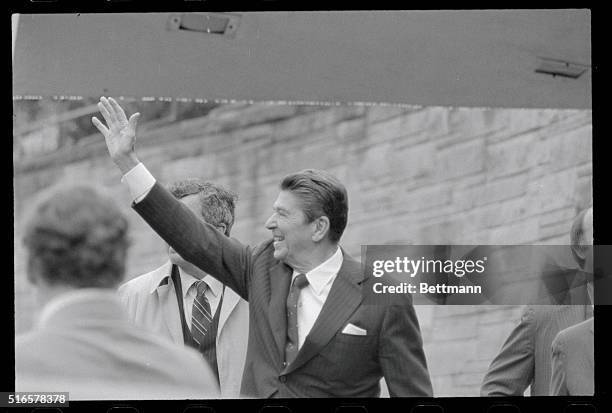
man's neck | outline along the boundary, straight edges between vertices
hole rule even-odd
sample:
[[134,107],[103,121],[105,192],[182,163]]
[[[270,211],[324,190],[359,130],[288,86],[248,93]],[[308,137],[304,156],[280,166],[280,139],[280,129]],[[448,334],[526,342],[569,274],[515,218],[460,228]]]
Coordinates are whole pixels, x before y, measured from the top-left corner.
[[181,273],[185,273],[188,274],[197,279],[202,279],[208,275],[206,273],[195,266],[191,264],[187,263],[172,263],[175,265],[179,268]]
[[309,272],[319,266],[323,263],[331,258],[336,252],[338,248],[338,244],[329,244],[324,247],[315,248],[311,253],[304,261],[300,263],[296,263],[295,265],[289,264],[295,271],[305,274]]

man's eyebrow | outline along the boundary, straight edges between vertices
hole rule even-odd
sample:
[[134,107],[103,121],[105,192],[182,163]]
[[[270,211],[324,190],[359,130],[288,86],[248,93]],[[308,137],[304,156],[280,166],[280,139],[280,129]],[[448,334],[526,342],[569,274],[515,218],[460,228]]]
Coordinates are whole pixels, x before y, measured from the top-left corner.
[[274,211],[279,212],[288,212],[288,210],[280,206],[273,205],[273,207],[272,207]]

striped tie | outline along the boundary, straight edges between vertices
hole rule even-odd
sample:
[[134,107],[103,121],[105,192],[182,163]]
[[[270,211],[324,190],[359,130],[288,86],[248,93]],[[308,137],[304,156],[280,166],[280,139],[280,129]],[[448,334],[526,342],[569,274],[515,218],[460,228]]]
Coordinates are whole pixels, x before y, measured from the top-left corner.
[[304,274],[298,274],[293,281],[286,303],[287,317],[287,337],[285,351],[285,363],[289,364],[294,360],[297,355],[299,347],[299,343],[297,319],[297,306],[301,289],[309,284],[308,280]]
[[192,308],[192,320],[191,327],[193,339],[197,344],[199,348],[202,342],[203,343],[206,335],[211,329],[213,321],[209,302],[205,295],[208,286],[204,281],[200,280],[196,284],[197,291]]

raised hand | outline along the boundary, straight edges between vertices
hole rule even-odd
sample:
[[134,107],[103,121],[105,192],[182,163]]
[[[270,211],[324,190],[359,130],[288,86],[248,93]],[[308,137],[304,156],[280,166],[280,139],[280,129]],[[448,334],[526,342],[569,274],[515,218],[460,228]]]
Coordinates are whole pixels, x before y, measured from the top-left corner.
[[106,125],[94,116],[91,121],[104,136],[109,153],[112,159],[124,174],[139,163],[135,153],[136,130],[139,113],[135,113],[128,119],[123,109],[113,98],[109,98],[101,97],[98,106],[103,117],[106,122]]

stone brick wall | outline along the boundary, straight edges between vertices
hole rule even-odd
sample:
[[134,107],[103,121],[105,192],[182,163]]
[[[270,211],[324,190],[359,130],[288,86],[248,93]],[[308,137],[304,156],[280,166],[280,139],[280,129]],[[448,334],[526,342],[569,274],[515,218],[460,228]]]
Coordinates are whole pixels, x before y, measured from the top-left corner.
[[[140,135],[139,156],[157,178],[166,183],[181,178],[199,176],[225,185],[240,194],[233,236],[247,243],[257,243],[268,235],[263,225],[278,191],[278,184],[283,174],[309,167],[329,170],[345,183],[349,194],[350,211],[348,228],[342,242],[349,253],[359,257],[361,244],[394,243],[433,244],[567,244],[569,228],[576,211],[592,202],[591,111],[375,106],[296,106],[236,103],[217,108],[206,117],[188,120]],[[164,243],[129,208],[130,198],[100,138],[41,157],[15,164],[15,252],[16,332],[31,328],[34,300],[25,279],[23,253],[19,242],[22,213],[36,193],[55,182],[86,180],[111,192],[130,217],[133,243],[128,264],[128,279],[156,267],[165,261]],[[485,369],[519,316],[519,306],[467,307],[417,307],[435,393],[440,396],[476,395]]]

